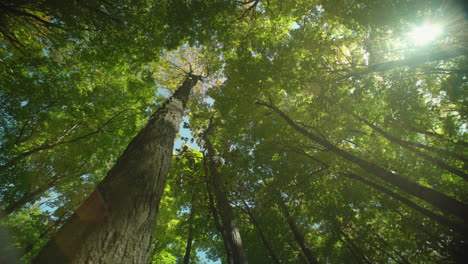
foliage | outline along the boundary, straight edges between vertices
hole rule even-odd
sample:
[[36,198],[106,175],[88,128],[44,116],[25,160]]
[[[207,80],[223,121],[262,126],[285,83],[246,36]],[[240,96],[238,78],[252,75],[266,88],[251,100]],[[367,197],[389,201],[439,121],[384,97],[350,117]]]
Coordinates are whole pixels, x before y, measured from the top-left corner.
[[[71,1],[74,8],[66,8],[56,1],[20,1],[15,5],[1,4],[0,9],[10,8],[0,19],[0,32],[3,36],[0,52],[0,145],[0,201],[5,209],[26,197],[30,197],[2,220],[15,242],[9,253],[19,252],[34,241],[37,250],[53,231],[41,237],[62,215],[67,216],[90,192],[163,99],[157,92],[160,87],[172,91],[188,71],[202,76],[204,81],[194,92],[186,115],[190,118],[189,127],[201,150],[182,147],[174,158],[158,217],[153,263],[182,263],[190,231],[194,230],[191,263],[204,263],[197,254],[205,251],[210,259],[225,259],[225,248],[211,211],[202,138],[211,119],[217,128],[209,136],[218,155],[219,166],[250,263],[273,263],[273,258],[267,247],[268,242],[281,263],[301,263],[307,261],[288,223],[288,215],[296,224],[319,263],[462,263],[467,236],[465,220],[445,211],[362,168],[353,160],[343,158],[324,145],[305,136],[265,105],[275,106],[298,126],[342,151],[466,205],[468,196],[466,179],[467,117],[466,93],[467,61],[463,36],[465,19],[457,4],[438,1],[157,1],[126,0],[114,3],[97,0]],[[407,35],[414,26],[431,20],[444,26],[444,34],[422,48],[411,43]],[[446,226],[423,210],[444,218],[454,226]]]

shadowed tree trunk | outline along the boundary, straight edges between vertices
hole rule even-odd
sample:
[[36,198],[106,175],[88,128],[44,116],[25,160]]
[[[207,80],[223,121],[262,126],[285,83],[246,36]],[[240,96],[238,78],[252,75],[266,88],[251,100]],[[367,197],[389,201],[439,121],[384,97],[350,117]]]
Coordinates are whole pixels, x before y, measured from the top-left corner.
[[214,193],[214,197],[216,202],[216,208],[221,219],[223,238],[228,246],[227,251],[231,248],[232,259],[229,259],[229,253],[228,256],[228,263],[239,264],[247,264],[247,258],[244,251],[240,234],[235,221],[230,203],[227,194],[227,190],[221,174],[218,170],[218,163],[216,160],[216,154],[211,142],[206,135],[211,129],[211,123],[209,127],[202,136],[205,143],[206,164],[208,168],[210,188]]
[[148,123],[129,144],[114,166],[95,190],[41,251],[31,263],[42,263],[46,264],[61,263],[148,263],[151,250],[159,204],[164,188],[166,178],[171,162],[174,142],[191,89],[195,86],[200,77],[189,74],[183,83],[169,100],[153,114]]
[[231,245],[228,242],[228,240],[226,232],[223,228],[222,224],[219,218],[219,214],[214,204],[214,200],[211,188],[210,183],[207,181],[209,204],[209,208],[213,216],[213,220],[215,224],[216,229],[221,233],[223,240],[224,245],[226,252],[226,258],[228,262],[226,263],[231,264],[235,264],[231,261],[233,261]]
[[300,230],[299,229],[294,218],[290,214],[289,210],[279,194],[278,195],[278,204],[282,210],[281,210],[283,214],[286,218],[288,224],[293,234],[296,241],[300,247],[307,260],[308,264],[318,264],[318,262],[312,251],[307,245],[304,236]]
[[407,141],[402,141],[406,144],[420,148],[430,151],[439,155],[443,157],[448,157],[457,159],[466,163],[467,161],[468,163],[468,158],[462,155],[460,155],[451,151],[445,150],[415,142]]
[[193,207],[194,199],[194,195],[192,195],[191,203],[191,207],[190,212],[188,223],[188,235],[187,240],[185,253],[183,261],[184,264],[189,264],[192,246],[194,235],[194,226],[193,221],[195,214],[194,205]]
[[366,171],[412,195],[424,201],[425,201],[447,214],[451,214],[456,216],[463,220],[468,219],[468,205],[437,191],[411,181],[402,176],[387,170],[368,161],[358,157],[342,149],[337,147],[328,141],[313,134],[301,127],[275,106],[262,102],[257,102],[257,104],[265,106],[271,109],[287,122],[290,126],[300,133],[334,153],[343,158],[357,165]]
[[349,249],[353,252],[360,261],[361,263],[365,263],[372,264],[372,263],[368,258],[362,251],[347,234],[342,231],[341,228],[338,227],[340,233],[343,238],[344,236],[344,242],[349,245]]
[[244,200],[241,200],[244,205],[245,209],[245,211],[248,214],[252,224],[254,225],[255,229],[258,233],[263,243],[269,254],[269,255],[275,264],[280,264],[279,258],[276,255],[274,251],[272,246],[267,239],[262,229],[255,216],[248,205]]

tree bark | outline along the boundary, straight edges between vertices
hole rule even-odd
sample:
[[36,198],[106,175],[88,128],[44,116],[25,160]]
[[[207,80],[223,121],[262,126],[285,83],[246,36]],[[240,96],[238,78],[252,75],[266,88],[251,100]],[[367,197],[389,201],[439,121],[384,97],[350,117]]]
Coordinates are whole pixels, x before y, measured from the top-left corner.
[[218,163],[215,159],[215,151],[210,141],[206,135],[206,133],[209,129],[202,135],[205,143],[207,162],[210,178],[211,190],[213,190],[216,203],[216,207],[220,217],[225,236],[223,236],[232,251],[232,260],[228,259],[228,263],[241,264],[247,264],[248,262],[244,251],[240,234],[235,221],[230,203],[227,195],[227,191],[221,174],[218,170]]
[[226,255],[227,263],[230,264],[235,264],[231,262],[233,261],[231,245],[228,243],[228,239],[226,233],[226,232],[223,228],[223,226],[219,218],[219,214],[215,206],[213,195],[213,194],[209,172],[207,164],[208,161],[205,158],[204,160],[207,189],[207,193],[209,201],[209,208],[213,217],[213,219],[215,226],[218,231],[222,236],[224,245],[226,251]]
[[36,264],[71,263],[148,263],[151,250],[159,204],[164,188],[166,178],[171,162],[174,142],[191,89],[195,86],[200,77],[189,74],[183,83],[169,100],[154,113],[147,124],[129,144],[114,166],[95,190],[64,225],[53,237],[32,262]]
[[356,156],[344,150],[337,147],[328,141],[317,136],[309,132],[305,129],[301,127],[293,121],[283,112],[274,106],[263,102],[257,102],[257,104],[265,106],[271,109],[287,122],[290,126],[300,133],[324,147],[328,150],[349,161],[357,165],[366,171],[395,186],[406,192],[427,202],[447,214],[452,214],[463,220],[468,219],[468,205],[430,188],[415,183],[398,174],[390,172],[383,168]]

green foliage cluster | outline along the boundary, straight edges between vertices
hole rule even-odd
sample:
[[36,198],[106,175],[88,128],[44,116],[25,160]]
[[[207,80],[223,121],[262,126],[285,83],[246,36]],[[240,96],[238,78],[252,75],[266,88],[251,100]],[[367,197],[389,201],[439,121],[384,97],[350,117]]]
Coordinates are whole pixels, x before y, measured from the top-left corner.
[[[204,251],[211,260],[226,260],[224,244],[211,205],[204,136],[208,136],[217,152],[217,162],[249,263],[274,263],[275,256],[282,263],[307,263],[306,256],[290,226],[292,221],[304,238],[305,243],[319,263],[463,263],[468,234],[466,220],[406,191],[319,142],[324,141],[344,152],[464,204],[466,217],[467,191],[467,58],[462,35],[465,16],[457,4],[444,1],[159,1],[125,0],[114,3],[102,0],[71,1],[72,8],[64,8],[62,1],[0,3],[4,14],[0,19],[0,147],[0,203],[5,212],[1,221],[9,237],[6,260],[21,257],[28,261],[102,178],[163,98],[156,92],[161,83],[169,88],[178,82],[185,70],[199,68],[206,84],[194,92],[187,113],[192,133],[201,149],[191,149],[186,145],[175,154],[158,215],[154,246],[153,263],[183,263],[188,239],[193,242],[189,263],[204,263],[199,254]],[[444,25],[444,33],[432,43],[418,48],[406,41],[406,34],[415,26],[431,20]],[[290,123],[320,139],[312,140]]]

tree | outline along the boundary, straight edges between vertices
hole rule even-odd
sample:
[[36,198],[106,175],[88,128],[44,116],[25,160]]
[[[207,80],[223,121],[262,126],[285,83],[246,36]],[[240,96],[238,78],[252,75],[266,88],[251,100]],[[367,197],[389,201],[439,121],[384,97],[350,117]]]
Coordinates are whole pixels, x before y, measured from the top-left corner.
[[[465,17],[456,1],[348,1],[257,1],[157,1],[125,0],[113,3],[97,0],[71,1],[69,9],[53,1],[1,3],[0,34],[3,40],[0,50],[0,117],[0,199],[7,215],[0,220],[7,229],[7,257],[22,255],[17,251],[37,243],[24,259],[27,263],[50,237],[61,237],[63,230],[51,235],[70,216],[75,209],[80,208],[70,221],[100,206],[100,199],[89,199],[81,206],[83,199],[93,191],[131,139],[163,101],[164,89],[175,90],[188,74],[203,75],[203,82],[195,89],[184,113],[184,130],[177,142],[167,183],[157,212],[134,214],[151,234],[139,240],[132,236],[115,240],[102,236],[101,245],[117,249],[125,244],[153,246],[152,263],[201,263],[206,258],[228,262],[279,263],[465,263],[467,242],[466,221],[467,208],[466,153],[467,144],[465,90],[467,74]],[[156,201],[160,192],[146,190],[140,181],[114,181],[105,179],[92,196],[111,200],[107,219],[117,219],[110,207],[119,207],[123,215],[129,215],[131,206],[148,208],[148,204],[136,200]],[[427,29],[438,24],[440,30],[430,43],[415,43],[409,35],[421,26]],[[92,212],[90,230],[97,230],[111,222]],[[128,166],[138,168],[151,154],[144,156]],[[117,163],[118,168],[127,166],[120,163],[131,160],[126,153]],[[123,229],[109,226],[109,231],[119,235]],[[125,153],[136,148],[134,140]],[[216,129],[208,129],[210,117]],[[108,174],[113,175],[119,171],[114,167]],[[145,258],[139,253],[127,257]],[[172,156],[167,144],[166,157]]]
[[[183,83],[165,105],[160,108],[155,112],[146,126],[132,141],[111,170],[86,201],[79,207],[75,213],[54,236],[52,240],[44,247],[32,263],[80,263],[89,261],[96,262],[148,262],[157,213],[171,161],[173,145],[191,89],[195,86],[200,77],[188,75]],[[110,240],[123,241],[117,244],[112,243],[101,243]],[[127,194],[122,197],[122,191]]]
[[222,234],[226,249],[227,263],[248,263],[243,247],[241,237],[232,210],[228,196],[227,184],[223,178],[224,178],[219,170],[220,162],[219,158],[208,136],[210,134],[214,131],[212,120],[211,119],[207,129],[204,133],[202,137],[204,141],[206,150],[205,159],[208,190],[213,197],[214,203],[211,205],[213,210],[213,215],[216,215],[221,220],[215,219],[215,221],[219,221],[218,226],[219,230]]

